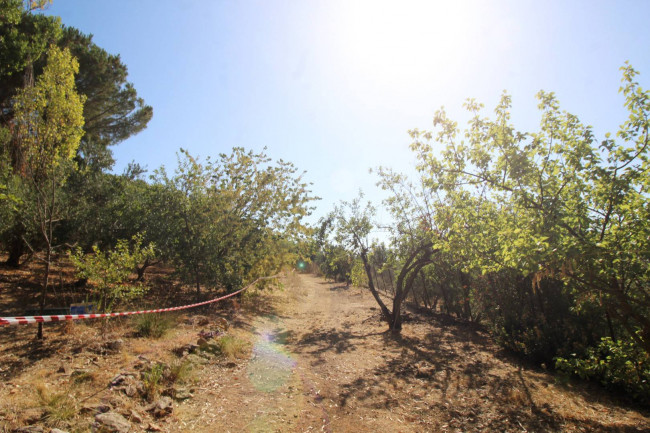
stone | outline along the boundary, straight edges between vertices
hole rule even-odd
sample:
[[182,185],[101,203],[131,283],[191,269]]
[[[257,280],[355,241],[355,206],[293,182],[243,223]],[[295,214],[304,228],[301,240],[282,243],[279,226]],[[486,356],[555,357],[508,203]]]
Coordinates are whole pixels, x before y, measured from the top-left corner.
[[184,387],[174,387],[172,390],[172,394],[174,398],[175,399],[179,401],[187,400],[188,399],[193,397],[193,396],[190,391],[190,390]]
[[189,317],[184,321],[185,324],[193,326],[205,326],[209,324],[210,323],[209,319],[205,316],[199,315],[195,316]]
[[124,344],[123,340],[121,339],[118,339],[114,340],[108,341],[102,344],[102,348],[109,352],[117,352],[121,350]]
[[198,348],[198,346],[190,343],[183,346],[181,346],[172,350],[176,356],[182,357],[195,352]]
[[222,317],[218,317],[216,320],[216,324],[221,330],[225,331],[229,330],[230,326],[228,321],[224,318]]
[[208,342],[205,338],[201,337],[199,337],[196,344],[201,348],[207,346]]
[[108,412],[106,413],[102,413],[95,416],[95,423],[97,428],[101,428],[111,433],[126,433],[130,431],[131,427],[130,422],[126,420],[123,416],[117,413],[113,412]]
[[162,431],[162,428],[156,424],[154,423],[149,423],[146,430],[149,431],[154,431],[158,432]]
[[145,408],[145,410],[152,413],[155,417],[160,418],[168,415],[172,413],[173,409],[173,402],[171,398],[164,396],[166,397],[162,397]]
[[201,356],[194,354],[189,354],[186,358],[187,361],[193,364],[202,365],[209,363],[209,360]]
[[127,379],[127,375],[121,373],[119,374],[118,374],[114,377],[111,380],[109,384],[110,387],[112,387],[120,385]]
[[138,412],[135,410],[131,410],[130,413],[130,420],[139,424],[141,424],[143,421],[144,420],[142,415]]
[[111,411],[112,407],[108,404],[102,403],[92,403],[90,404],[86,404],[82,407],[81,411],[83,412],[95,414],[105,413]]
[[124,389],[124,393],[129,397],[133,397],[138,394],[138,390],[135,384],[128,384]]
[[90,370],[86,369],[76,369],[70,373],[71,378],[73,379],[77,379],[88,376],[91,374]]
[[44,410],[39,408],[32,408],[25,410],[22,414],[23,420],[28,424],[34,424],[42,419],[46,414]]
[[68,432],[61,430],[57,428],[53,428],[55,429],[50,430],[50,433],[68,433]]
[[13,430],[14,433],[43,433],[44,431],[43,427],[41,426],[37,426],[33,426],[21,427]]
[[65,364],[61,364],[61,365],[57,371],[58,373],[62,373],[66,375],[70,375],[72,374],[72,370],[71,366],[67,363],[63,363]]

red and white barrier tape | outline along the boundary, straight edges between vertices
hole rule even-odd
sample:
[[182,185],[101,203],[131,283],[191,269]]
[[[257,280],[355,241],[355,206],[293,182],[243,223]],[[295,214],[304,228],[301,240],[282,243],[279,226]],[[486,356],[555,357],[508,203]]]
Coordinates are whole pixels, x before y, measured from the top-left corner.
[[0,326],[48,322],[52,322],[87,319],[124,316],[141,314],[156,313],[175,311],[192,308],[221,301],[234,296],[242,292],[262,280],[275,278],[279,275],[274,276],[258,278],[254,282],[239,290],[221,297],[206,301],[188,305],[159,309],[110,313],[88,314],[62,315],[34,316],[14,317],[0,317]]

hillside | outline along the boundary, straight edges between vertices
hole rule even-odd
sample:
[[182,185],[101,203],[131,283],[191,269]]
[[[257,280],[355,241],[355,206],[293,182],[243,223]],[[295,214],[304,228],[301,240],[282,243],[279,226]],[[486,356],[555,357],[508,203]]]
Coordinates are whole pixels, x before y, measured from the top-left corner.
[[[28,425],[44,427],[24,431],[47,431],[57,425],[64,431],[87,431],[99,412],[118,413],[131,426],[129,431],[208,432],[299,432],[310,431],[343,432],[503,431],[622,432],[650,431],[649,414],[603,392],[598,386],[574,383],[545,371],[527,368],[501,351],[480,328],[441,316],[421,315],[411,312],[401,337],[396,339],[385,332],[387,326],[379,321],[373,298],[365,290],[336,285],[309,275],[293,275],[284,280],[284,289],[243,299],[241,307],[229,304],[229,308],[174,316],[175,327],[160,339],[137,337],[126,320],[115,326],[103,342],[98,335],[98,324],[82,323],[48,325],[48,338],[41,344],[33,340],[33,329],[28,326],[3,328],[0,337],[1,350],[0,427],[4,433]],[[153,402],[169,401],[172,408],[152,408],[140,387],[159,362],[180,376],[171,387],[174,400],[156,395]],[[224,326],[216,317],[227,317],[231,324],[225,334],[244,343],[228,357],[228,353],[207,350],[217,346],[206,332]],[[60,406],[75,409],[69,417],[63,421],[51,400],[62,394]],[[160,375],[163,390],[167,373]],[[207,341],[198,341],[202,330]]]

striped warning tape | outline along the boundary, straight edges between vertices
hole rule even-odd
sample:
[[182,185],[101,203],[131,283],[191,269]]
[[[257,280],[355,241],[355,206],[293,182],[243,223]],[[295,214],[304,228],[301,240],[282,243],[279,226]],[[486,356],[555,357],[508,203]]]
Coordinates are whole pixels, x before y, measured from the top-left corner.
[[259,278],[250,284],[243,288],[227,295],[209,300],[193,304],[167,308],[148,310],[109,313],[89,314],[56,315],[40,316],[0,317],[0,326],[24,324],[47,322],[53,322],[86,319],[102,318],[124,316],[153,313],[157,313],[182,310],[218,302],[234,296],[242,292],[260,281],[277,278],[280,274],[272,276]]

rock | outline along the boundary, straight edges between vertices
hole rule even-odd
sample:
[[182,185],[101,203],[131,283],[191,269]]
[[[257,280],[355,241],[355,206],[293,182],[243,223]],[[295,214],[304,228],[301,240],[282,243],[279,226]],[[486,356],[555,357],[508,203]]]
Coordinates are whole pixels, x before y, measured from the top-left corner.
[[156,432],[162,431],[162,428],[156,424],[154,423],[149,423],[146,430],[149,431],[158,431]]
[[41,426],[37,426],[33,426],[21,427],[13,430],[13,432],[18,433],[43,433],[44,431],[43,427]]
[[117,352],[121,350],[124,344],[123,340],[121,339],[118,339],[114,340],[108,341],[102,344],[102,348],[109,352]]
[[176,356],[182,357],[195,352],[198,348],[198,346],[190,343],[172,350]]
[[159,399],[145,408],[146,411],[151,412],[154,416],[158,418],[166,416],[172,413],[173,409],[173,403],[171,398],[165,396]]
[[218,317],[216,320],[216,325],[223,331],[228,331],[230,326],[229,323],[226,319],[222,317]]
[[130,420],[139,424],[141,424],[143,421],[144,420],[141,414],[138,412],[134,410],[131,410],[130,413]]
[[225,333],[224,332],[220,330],[216,330],[210,331],[204,330],[199,333],[199,336],[204,339],[207,340],[213,339],[217,337],[221,336]]
[[101,354],[105,351],[100,343],[95,343],[87,346],[86,349],[87,351],[98,354]]
[[50,430],[50,433],[68,433],[68,432],[61,430],[57,428],[53,428],[55,429]]
[[108,404],[102,403],[94,403],[92,404],[86,404],[82,407],[81,411],[83,412],[95,414],[105,413],[111,411],[112,407]]
[[78,380],[85,377],[90,377],[91,373],[90,370],[86,369],[76,369],[70,373],[70,374],[71,379],[76,379]]
[[67,363],[65,363],[61,365],[57,371],[58,373],[62,373],[66,375],[70,375],[72,374],[72,370],[71,366]]
[[237,363],[236,363],[232,361],[228,361],[230,362],[226,362],[225,367],[228,368],[233,368],[237,367]]
[[124,393],[129,397],[134,397],[138,392],[138,391],[137,387],[133,384],[128,384],[124,389]]
[[184,322],[185,324],[194,326],[198,325],[199,326],[205,326],[209,324],[210,323],[209,319],[205,316],[197,315],[198,316],[188,317]]
[[174,399],[181,401],[186,400],[193,397],[193,396],[190,391],[190,390],[184,387],[173,387],[172,390],[171,395],[172,393]]
[[146,359],[139,359],[134,365],[134,369],[137,370],[142,370],[146,368],[150,365],[150,361]]
[[102,428],[107,431],[111,433],[126,433],[130,431],[131,427],[130,422],[126,420],[123,416],[117,413],[113,412],[109,412],[105,413],[102,413],[95,416],[95,422],[97,429]]
[[202,349],[206,346],[207,346],[208,342],[205,338],[201,337],[199,337],[196,344]]
[[210,362],[209,361],[209,360],[203,357],[196,354],[189,354],[186,358],[187,361],[193,364],[200,365],[204,365]]
[[112,378],[109,384],[110,387],[112,387],[120,385],[127,379],[127,375],[120,373],[121,374],[117,374],[116,376]]
[[32,408],[24,411],[22,415],[24,421],[28,424],[34,424],[42,419],[46,414],[44,410],[39,408]]

